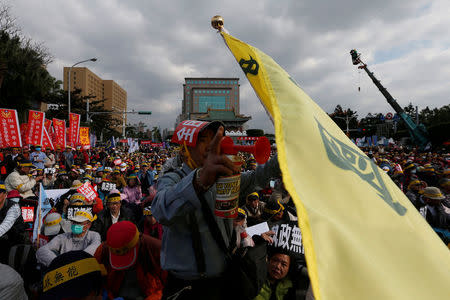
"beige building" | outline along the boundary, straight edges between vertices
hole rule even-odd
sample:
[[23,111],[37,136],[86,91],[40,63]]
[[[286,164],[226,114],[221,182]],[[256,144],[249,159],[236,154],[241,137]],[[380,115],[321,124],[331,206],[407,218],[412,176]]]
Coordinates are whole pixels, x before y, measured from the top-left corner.
[[[127,92],[118,84],[113,80],[104,80],[94,73],[85,67],[72,67],[70,77],[71,82],[70,87],[72,91],[77,88],[81,89],[81,95],[86,96],[90,95],[95,96],[94,100],[107,99],[104,103],[105,110],[110,110],[123,112],[127,110]],[[68,91],[68,85],[69,67],[64,67],[63,83],[64,90]],[[113,117],[119,121],[122,128],[123,114],[114,114]],[[125,115],[125,124],[126,122],[126,113]]]

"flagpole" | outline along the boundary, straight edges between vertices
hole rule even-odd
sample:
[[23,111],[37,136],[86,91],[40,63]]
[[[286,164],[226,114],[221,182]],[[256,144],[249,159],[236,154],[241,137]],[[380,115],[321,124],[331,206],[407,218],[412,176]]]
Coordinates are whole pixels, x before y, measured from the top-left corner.
[[[227,46],[231,53],[233,53],[232,52],[225,39],[222,33],[222,32],[228,34],[230,33],[224,28],[224,21],[222,16],[218,15],[211,17],[211,26],[215,29],[216,29],[218,33],[220,33],[223,40],[226,46]],[[274,122],[273,118],[268,109],[258,94],[255,92],[256,96],[257,96],[265,110],[267,115],[272,123],[273,124],[275,123]],[[252,86],[253,90],[255,91],[255,88],[250,80],[249,81],[249,82]]]
[[36,243],[37,247],[35,248],[39,248],[40,243],[39,238],[41,230],[41,226],[42,226],[41,222],[42,206],[42,196],[41,198],[42,192],[41,190],[43,187],[41,183],[39,186],[39,195],[38,212],[38,226],[36,238]]

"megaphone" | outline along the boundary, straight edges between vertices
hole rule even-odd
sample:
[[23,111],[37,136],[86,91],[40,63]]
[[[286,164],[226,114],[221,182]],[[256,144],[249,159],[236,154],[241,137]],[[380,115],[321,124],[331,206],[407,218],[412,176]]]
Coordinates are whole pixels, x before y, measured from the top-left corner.
[[235,155],[240,152],[252,153],[255,159],[258,164],[264,164],[269,159],[270,155],[270,143],[267,137],[263,136],[258,138],[254,144],[249,146],[239,145],[234,144],[233,140],[229,136],[224,136],[221,142],[221,154]]

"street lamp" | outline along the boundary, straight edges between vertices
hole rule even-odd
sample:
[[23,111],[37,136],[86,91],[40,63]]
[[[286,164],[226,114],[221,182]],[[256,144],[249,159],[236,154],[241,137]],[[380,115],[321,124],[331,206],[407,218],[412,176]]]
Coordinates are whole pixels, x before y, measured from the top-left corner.
[[90,59],[84,60],[76,63],[69,68],[68,81],[68,109],[69,123],[70,121],[70,116],[71,98],[71,83],[70,79],[71,73],[71,69],[77,65],[81,64],[82,63],[90,61],[95,62],[97,61],[97,58],[92,58]]

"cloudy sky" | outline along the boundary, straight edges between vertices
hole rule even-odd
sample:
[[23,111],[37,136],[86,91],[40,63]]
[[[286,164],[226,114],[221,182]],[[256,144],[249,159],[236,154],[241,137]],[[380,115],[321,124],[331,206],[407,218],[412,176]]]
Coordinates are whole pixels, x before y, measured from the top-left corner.
[[420,107],[440,107],[450,103],[450,33],[450,0],[427,1],[423,0],[308,0],[256,0],[252,1],[238,0],[133,1],[55,0],[4,0],[10,7],[24,33],[36,41],[44,43],[55,59],[47,68],[54,77],[62,79],[63,66],[69,66],[80,60],[97,57],[98,62],[84,64],[101,77],[117,81],[128,93],[128,109],[154,111],[151,117],[133,116],[131,122],[143,121],[150,126],[172,127],[176,117],[181,111],[182,87],[185,77],[241,77],[241,113],[254,117],[248,124],[250,128],[261,128],[273,133],[273,127],[243,73],[217,33],[210,27],[210,18],[218,13],[223,16],[227,30],[236,37],[264,51],[275,59],[325,111],[331,112],[337,104],[356,110],[361,117],[370,112],[386,112],[393,111],[365,73],[360,73],[351,63],[349,49],[357,48],[370,68],[403,107],[410,102]]

